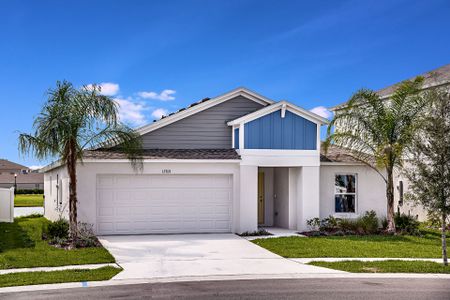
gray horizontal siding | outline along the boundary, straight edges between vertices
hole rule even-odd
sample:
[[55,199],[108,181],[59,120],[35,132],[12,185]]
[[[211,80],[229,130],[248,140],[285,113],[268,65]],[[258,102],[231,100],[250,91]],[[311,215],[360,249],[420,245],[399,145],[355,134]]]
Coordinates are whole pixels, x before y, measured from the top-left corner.
[[257,110],[264,106],[242,96],[239,96],[235,98],[188,117],[156,130],[142,136],[144,149],[227,149],[232,147],[232,135],[231,128],[225,123]]

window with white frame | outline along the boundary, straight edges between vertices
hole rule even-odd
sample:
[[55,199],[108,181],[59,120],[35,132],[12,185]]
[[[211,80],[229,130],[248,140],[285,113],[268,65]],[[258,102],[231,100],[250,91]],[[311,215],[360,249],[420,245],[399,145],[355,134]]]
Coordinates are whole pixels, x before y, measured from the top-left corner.
[[335,213],[356,213],[356,204],[357,198],[356,193],[357,189],[356,186],[357,182],[356,174],[335,174]]

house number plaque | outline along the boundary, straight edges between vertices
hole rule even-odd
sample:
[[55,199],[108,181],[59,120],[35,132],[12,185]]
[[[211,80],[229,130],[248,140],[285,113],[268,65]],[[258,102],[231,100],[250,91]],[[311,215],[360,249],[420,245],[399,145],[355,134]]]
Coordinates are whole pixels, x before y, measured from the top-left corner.
[[162,174],[171,174],[172,173],[171,169],[162,169]]

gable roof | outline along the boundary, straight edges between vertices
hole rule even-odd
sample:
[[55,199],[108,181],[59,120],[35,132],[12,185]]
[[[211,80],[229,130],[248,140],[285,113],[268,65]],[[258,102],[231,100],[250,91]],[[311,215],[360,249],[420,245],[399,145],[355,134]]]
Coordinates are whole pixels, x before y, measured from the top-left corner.
[[328,124],[328,120],[310,111],[304,109],[284,100],[272,104],[249,114],[243,116],[234,120],[228,122],[227,124],[230,126],[237,126],[235,125],[246,123],[281,109],[282,110],[287,110],[296,114],[310,121],[320,125],[324,124]]
[[248,99],[264,105],[269,105],[275,102],[274,101],[243,87],[240,87],[229,92],[211,99],[207,98],[204,99],[199,102],[192,104],[188,108],[179,110],[179,111],[161,119],[137,129],[136,130],[139,135],[143,135],[150,132],[168,125],[185,118],[232,99],[238,96],[242,96]]
[[0,159],[0,170],[25,170],[30,169],[27,167],[10,161],[5,159]]
[[[431,88],[445,85],[450,84],[450,63],[441,67],[425,73],[412,77],[406,80],[412,80],[419,76],[423,77],[424,79],[423,85],[422,89],[425,90]],[[379,90],[375,92],[383,99],[389,98],[395,91],[398,86],[399,86],[401,82],[394,84]],[[345,102],[330,108],[333,111],[338,110],[346,106],[348,101]]]

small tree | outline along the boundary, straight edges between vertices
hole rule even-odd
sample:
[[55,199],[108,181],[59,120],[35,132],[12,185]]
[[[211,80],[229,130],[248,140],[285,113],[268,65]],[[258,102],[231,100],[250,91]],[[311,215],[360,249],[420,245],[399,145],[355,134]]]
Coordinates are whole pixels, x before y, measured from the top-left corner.
[[440,89],[433,89],[426,93],[425,98],[431,105],[429,114],[425,115],[423,126],[414,139],[414,146],[412,150],[410,164],[406,176],[410,182],[410,191],[407,196],[419,203],[431,213],[440,215],[441,223],[442,251],[442,256],[444,265],[448,266],[446,240],[446,220],[450,213],[450,95],[448,90]]
[[135,168],[141,167],[141,141],[137,134],[131,129],[119,122],[117,104],[110,98],[100,94],[101,88],[96,85],[89,87],[85,86],[79,89],[74,88],[71,83],[65,81],[56,83],[56,88],[48,91],[48,99],[34,123],[34,134],[19,134],[19,151],[23,153],[33,153],[38,159],[57,158],[67,167],[69,178],[69,219],[71,238],[75,241],[77,232],[77,163],[83,161],[84,150],[90,147],[95,147],[116,145],[125,152]]
[[351,156],[375,170],[382,177],[386,184],[388,232],[395,232],[394,213],[394,169],[403,167],[403,158],[412,142],[412,138],[418,124],[418,121],[425,104],[420,94],[423,78],[419,77],[414,80],[402,82],[388,99],[382,99],[376,92],[364,89],[355,93],[344,108],[336,113],[328,127],[327,138],[325,142],[325,152],[330,144],[349,149]]

